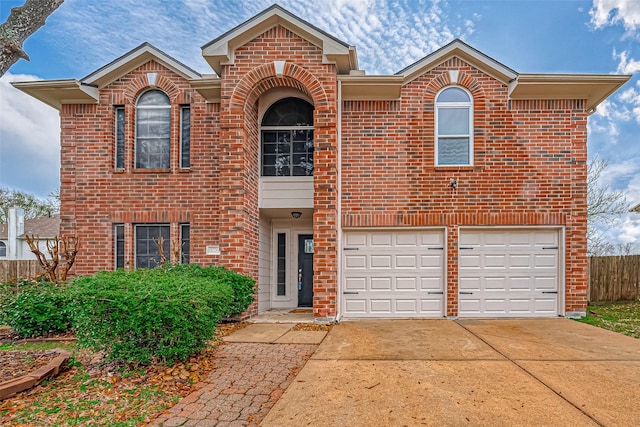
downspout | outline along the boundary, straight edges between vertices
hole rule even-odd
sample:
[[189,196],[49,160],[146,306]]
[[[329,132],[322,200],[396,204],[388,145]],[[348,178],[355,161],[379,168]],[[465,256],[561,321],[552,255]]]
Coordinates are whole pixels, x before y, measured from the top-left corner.
[[342,195],[342,184],[341,180],[342,172],[341,148],[342,142],[342,93],[341,95],[342,84],[341,80],[337,79],[337,164],[337,217],[336,221],[337,229],[336,252],[337,272],[336,303],[336,322],[340,320],[341,316],[342,284],[342,227],[341,219],[342,211],[341,205]]

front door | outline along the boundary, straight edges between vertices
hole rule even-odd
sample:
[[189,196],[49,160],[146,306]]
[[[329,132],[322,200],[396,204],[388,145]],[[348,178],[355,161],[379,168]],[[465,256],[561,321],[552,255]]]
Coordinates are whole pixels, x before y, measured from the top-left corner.
[[313,240],[313,235],[299,235],[298,240],[298,307],[313,307],[313,255],[314,251]]

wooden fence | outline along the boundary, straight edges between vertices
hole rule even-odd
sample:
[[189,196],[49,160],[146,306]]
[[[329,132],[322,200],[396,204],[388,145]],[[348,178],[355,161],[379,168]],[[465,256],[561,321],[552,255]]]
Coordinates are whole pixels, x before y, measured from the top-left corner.
[[0,260],[0,283],[19,278],[33,278],[43,271],[37,260]]
[[593,303],[611,301],[634,301],[639,299],[640,291],[640,255],[630,255],[628,256],[614,256],[590,257],[589,262],[589,301]]

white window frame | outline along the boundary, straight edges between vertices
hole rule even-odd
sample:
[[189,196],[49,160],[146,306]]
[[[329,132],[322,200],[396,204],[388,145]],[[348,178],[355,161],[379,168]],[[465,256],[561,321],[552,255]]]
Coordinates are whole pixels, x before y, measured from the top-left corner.
[[[470,166],[474,166],[474,145],[473,134],[474,136],[473,121],[474,114],[473,107],[473,96],[466,88],[455,85],[451,85],[443,88],[436,94],[434,104],[435,115],[434,120],[434,162],[436,167],[449,167]],[[461,164],[440,164],[439,157],[439,147],[438,147],[440,135],[439,134],[439,112],[440,108],[469,108],[469,134],[451,135],[446,135],[447,138],[469,138],[469,143],[468,148],[469,162]],[[463,90],[469,96],[470,100],[469,102],[436,102],[441,93],[452,88],[457,88]]]
[[[134,141],[134,169],[142,170],[147,169],[161,169],[163,170],[171,168],[171,159],[172,143],[171,139],[172,119],[172,110],[171,99],[165,91],[155,88],[151,88],[141,93],[136,100],[135,107],[134,132],[135,130]],[[139,109],[169,109],[169,136],[168,134],[169,142],[169,163],[168,167],[142,167],[138,166],[138,113]],[[152,91],[156,91],[164,93],[169,102],[167,106],[138,106],[141,97],[145,94]]]

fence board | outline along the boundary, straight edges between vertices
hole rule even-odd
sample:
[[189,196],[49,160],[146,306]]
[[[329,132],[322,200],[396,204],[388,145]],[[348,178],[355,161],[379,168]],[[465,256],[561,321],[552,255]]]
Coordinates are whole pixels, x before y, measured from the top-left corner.
[[19,278],[32,278],[43,272],[42,268],[39,264],[37,260],[0,260],[0,282],[5,282]]
[[589,262],[589,302],[595,302],[620,301],[633,301],[638,300],[640,293],[640,255],[630,255],[628,256],[618,256],[590,257]]

